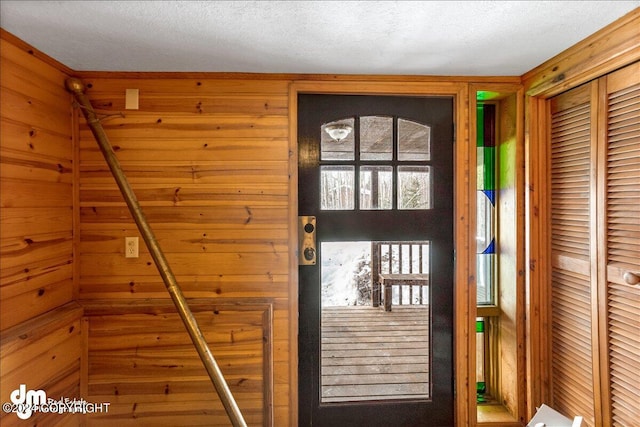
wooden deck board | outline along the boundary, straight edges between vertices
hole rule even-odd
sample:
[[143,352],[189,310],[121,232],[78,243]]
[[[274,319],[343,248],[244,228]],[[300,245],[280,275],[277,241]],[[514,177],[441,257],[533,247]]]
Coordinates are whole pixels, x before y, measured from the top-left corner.
[[430,391],[429,378],[429,339],[428,306],[397,306],[390,312],[386,312],[380,308],[366,307],[329,307],[323,309],[322,334],[322,402],[336,402],[399,399],[428,399]]

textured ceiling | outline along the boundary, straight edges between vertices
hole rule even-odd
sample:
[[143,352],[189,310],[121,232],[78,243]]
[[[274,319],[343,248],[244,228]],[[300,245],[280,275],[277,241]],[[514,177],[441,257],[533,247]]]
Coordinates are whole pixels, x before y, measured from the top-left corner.
[[640,1],[282,1],[20,1],[0,0],[0,26],[6,30],[69,67],[79,71],[149,71],[372,74],[440,75],[521,75],[636,8],[640,6]]

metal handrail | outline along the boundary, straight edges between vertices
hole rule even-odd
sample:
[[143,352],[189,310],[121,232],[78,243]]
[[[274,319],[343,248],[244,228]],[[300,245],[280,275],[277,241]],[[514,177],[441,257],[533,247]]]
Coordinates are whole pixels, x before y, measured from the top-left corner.
[[101,124],[88,98],[83,91],[85,87],[81,80],[76,78],[68,78],[65,83],[67,90],[71,92],[80,106],[87,123],[93,134],[131,213],[146,244],[169,293],[218,394],[229,417],[234,427],[246,427],[246,423],[221,372],[201,330],[193,314],[189,308],[186,300],[165,257],[133,191],[124,173]]

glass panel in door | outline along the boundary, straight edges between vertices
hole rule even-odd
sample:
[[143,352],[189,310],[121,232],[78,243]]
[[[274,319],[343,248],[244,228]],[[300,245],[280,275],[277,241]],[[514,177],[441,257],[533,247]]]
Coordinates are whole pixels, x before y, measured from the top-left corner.
[[[340,242],[322,242],[321,285],[321,403],[329,403],[430,398],[430,386],[429,305],[430,297],[428,280],[429,242]],[[374,300],[373,285],[381,274],[403,276],[403,280],[398,279],[391,287],[391,292],[382,294],[391,296],[392,311],[381,311]]]

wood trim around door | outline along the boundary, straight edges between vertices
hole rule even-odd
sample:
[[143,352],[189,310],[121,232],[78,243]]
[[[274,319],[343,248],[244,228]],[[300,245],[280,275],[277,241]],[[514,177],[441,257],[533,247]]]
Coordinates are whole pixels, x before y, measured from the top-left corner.
[[[476,398],[475,389],[471,389],[471,375],[475,368],[469,355],[475,351],[475,340],[471,340],[471,333],[474,329],[475,298],[470,299],[470,289],[476,279],[471,267],[475,265],[475,252],[470,251],[470,233],[475,213],[470,209],[471,203],[470,197],[476,193],[475,180],[470,178],[474,172],[470,169],[471,150],[475,150],[475,144],[469,144],[469,84],[449,81],[421,82],[328,81],[293,81],[289,88],[289,148],[290,152],[289,167],[290,174],[289,193],[289,222],[290,226],[289,243],[292,248],[297,248],[297,157],[297,98],[300,93],[329,94],[446,96],[454,96],[454,181],[454,244],[456,255],[454,278],[454,395],[456,426],[474,426],[476,422],[475,405],[473,415],[469,403]],[[290,417],[292,425],[298,425],[298,356],[297,352],[298,344],[298,291],[297,250],[291,250],[290,266],[289,310],[290,316],[290,372],[291,378]]]

